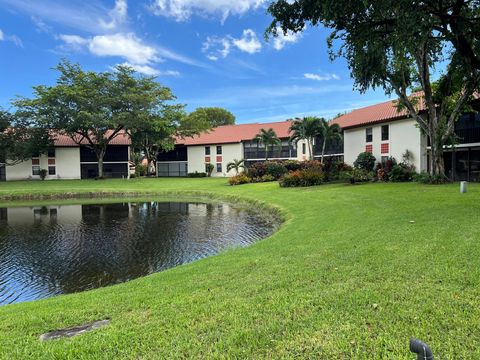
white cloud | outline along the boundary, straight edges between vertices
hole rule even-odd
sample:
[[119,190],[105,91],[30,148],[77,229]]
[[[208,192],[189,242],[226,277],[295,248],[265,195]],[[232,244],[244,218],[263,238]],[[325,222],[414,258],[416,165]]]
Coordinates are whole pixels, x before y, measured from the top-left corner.
[[39,32],[48,33],[51,31],[51,27],[47,25],[44,21],[36,16],[32,15],[31,18],[31,19],[35,26],[37,31]]
[[260,51],[262,47],[262,45],[254,31],[250,29],[245,29],[243,32],[242,37],[237,39],[229,35],[222,37],[212,36],[214,37],[207,37],[207,40],[203,43],[202,50],[206,54],[207,58],[213,61],[216,61],[221,58],[226,58],[230,53],[233,46],[243,52],[253,54]]
[[109,12],[110,21],[105,21],[101,18],[99,22],[102,27],[109,30],[114,29],[125,22],[127,18],[127,0],[116,0],[114,8]]
[[56,37],[63,41],[65,45],[58,47],[65,52],[70,50],[77,51],[86,49],[93,55],[104,57],[111,56],[121,57],[131,64],[138,65],[148,65],[161,62],[165,59],[171,60],[194,66],[203,67],[207,67],[206,65],[162,47],[150,45],[145,43],[133,33],[117,33],[113,34],[99,35],[91,37],[83,37],[76,35],[60,35]]
[[69,1],[47,0],[0,0],[1,5],[11,8],[14,11],[24,13],[42,20],[64,25],[64,26],[95,34],[105,29],[101,25],[99,19],[103,19],[111,9],[106,8],[97,1]]
[[11,35],[5,34],[0,28],[0,41],[8,41],[12,42],[17,46],[22,48],[24,47],[23,44],[22,40],[17,36],[15,35]]
[[82,46],[88,44],[89,41],[86,39],[80,36],[76,35],[68,35],[62,34],[58,36],[59,39],[63,41],[67,44],[69,45]]
[[233,40],[233,44],[240,50],[247,53],[252,54],[260,51],[262,47],[262,45],[258,39],[258,38],[254,31],[250,29],[243,30],[243,34],[242,38]]
[[197,14],[202,16],[209,15],[220,15],[223,21],[230,15],[241,15],[251,10],[254,10],[267,3],[267,0],[154,0],[151,9],[155,15],[170,17],[174,17],[176,21],[187,21],[192,15]]
[[95,36],[88,41],[88,48],[91,53],[98,56],[117,56],[125,58],[128,62],[139,65],[143,65],[159,61],[155,48],[144,43],[132,33],[123,34],[119,32],[118,34],[106,35],[101,35]]
[[213,61],[219,60],[217,59],[221,58],[225,58],[229,55],[231,47],[231,40],[227,37],[221,38],[213,36],[214,37],[207,37],[207,40],[203,44],[202,48],[202,52],[206,53],[207,58]]
[[278,26],[276,30],[278,35],[273,38],[273,46],[276,50],[280,50],[284,48],[287,44],[292,44],[297,42],[301,38],[302,34],[303,33],[299,32],[295,33],[291,31],[287,31],[286,35],[281,28],[279,27]]
[[337,74],[331,73],[329,73],[322,75],[311,73],[305,73],[304,76],[305,79],[313,80],[318,81],[324,81],[335,80],[339,80],[340,78]]
[[139,73],[141,73],[148,76],[169,76],[176,77],[180,76],[180,72],[171,70],[161,71],[148,65],[143,65],[133,64],[126,62],[122,64],[119,65],[128,66],[132,68]]

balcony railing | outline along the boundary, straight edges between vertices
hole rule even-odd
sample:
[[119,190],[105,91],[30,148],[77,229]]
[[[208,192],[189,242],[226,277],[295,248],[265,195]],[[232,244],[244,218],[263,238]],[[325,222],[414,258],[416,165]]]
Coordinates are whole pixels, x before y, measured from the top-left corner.
[[267,157],[265,150],[258,150],[254,149],[248,150],[250,149],[245,149],[244,154],[244,158],[247,159],[264,159],[268,157],[270,159],[281,158],[296,158],[297,156],[297,150],[295,149],[269,150],[268,152],[268,156]]
[[460,144],[476,143],[480,143],[480,128],[471,128],[469,129],[457,129],[455,132],[457,136],[457,143]]

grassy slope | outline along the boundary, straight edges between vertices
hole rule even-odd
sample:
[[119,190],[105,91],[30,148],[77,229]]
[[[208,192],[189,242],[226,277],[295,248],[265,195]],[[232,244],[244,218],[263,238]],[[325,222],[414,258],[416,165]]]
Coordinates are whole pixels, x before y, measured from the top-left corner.
[[[89,292],[0,308],[0,358],[178,358],[187,357],[292,358],[296,357],[336,359],[358,358],[381,359],[413,359],[407,350],[410,336],[419,337],[430,344],[438,358],[480,358],[480,285],[480,185],[471,185],[468,194],[460,195],[456,185],[436,187],[413,184],[375,184],[358,186],[332,185],[301,189],[281,189],[274,183],[228,187],[224,179],[150,179],[126,181],[84,181],[0,183],[0,196],[25,193],[74,192],[102,190],[115,191],[202,191],[260,200],[281,207],[287,215],[287,223],[273,236],[248,248],[236,250],[120,285]],[[71,339],[40,343],[37,336],[44,331],[109,317],[113,320],[109,327]]]

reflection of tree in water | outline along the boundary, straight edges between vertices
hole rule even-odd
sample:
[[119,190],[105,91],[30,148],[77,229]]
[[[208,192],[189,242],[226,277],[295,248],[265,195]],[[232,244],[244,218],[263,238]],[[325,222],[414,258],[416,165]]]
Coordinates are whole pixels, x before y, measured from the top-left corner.
[[[91,205],[77,205],[76,216],[70,215],[69,220],[65,220],[64,208],[26,209],[24,223],[16,215],[16,221],[7,226],[0,226],[0,263],[7,264],[8,271],[0,275],[0,305],[2,301],[2,292],[14,292],[21,294],[20,301],[62,293],[70,293],[121,282],[197,259],[214,253],[231,244],[244,244],[245,238],[251,240],[270,232],[271,228],[258,229],[251,216],[243,211],[221,204],[149,202],[137,203],[126,203]],[[8,212],[0,211],[0,221],[8,224]]]

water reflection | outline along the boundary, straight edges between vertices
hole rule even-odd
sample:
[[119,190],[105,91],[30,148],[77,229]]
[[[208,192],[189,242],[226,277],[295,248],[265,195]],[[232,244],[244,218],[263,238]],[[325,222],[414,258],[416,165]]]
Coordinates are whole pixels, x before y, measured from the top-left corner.
[[42,298],[64,293],[71,293],[122,282],[208,256],[233,246],[245,246],[270,234],[276,226],[276,222],[243,209],[224,204],[158,202],[129,202],[111,204],[10,208],[0,208],[0,304],[17,302]]

